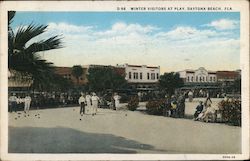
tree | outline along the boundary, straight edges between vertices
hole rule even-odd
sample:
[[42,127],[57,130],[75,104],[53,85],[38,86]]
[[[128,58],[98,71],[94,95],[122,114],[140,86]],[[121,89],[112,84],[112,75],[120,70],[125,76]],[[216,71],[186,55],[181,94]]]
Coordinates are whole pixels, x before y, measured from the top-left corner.
[[167,91],[168,94],[173,94],[176,88],[179,88],[183,86],[184,84],[183,80],[180,77],[178,73],[170,72],[172,73],[165,73],[162,75],[160,77],[159,83],[161,88]]
[[93,67],[95,68],[90,68],[88,71],[88,76],[87,74],[89,88],[92,90],[98,91],[102,91],[108,89],[117,90],[115,89],[120,89],[126,86],[127,85],[127,81],[125,80],[125,76],[123,76],[115,72],[115,69],[112,67]]
[[15,15],[15,11],[9,11],[8,14],[8,66],[9,70],[17,72],[20,76],[24,77],[28,76],[32,78],[34,87],[45,86],[51,84],[51,80],[53,80],[54,76],[54,68],[53,63],[49,62],[46,60],[42,59],[39,53],[50,50],[62,48],[61,42],[61,38],[57,35],[58,36],[53,36],[43,40],[37,41],[33,39],[45,32],[47,28],[47,25],[36,25],[31,23],[27,26],[19,26],[16,32],[13,32],[13,29],[11,28],[11,24]]
[[233,83],[230,87],[234,92],[241,92],[241,77],[237,78],[236,78]]
[[83,73],[83,69],[80,65],[76,65],[72,67],[72,74],[77,80],[77,85],[79,85],[79,79],[82,75]]

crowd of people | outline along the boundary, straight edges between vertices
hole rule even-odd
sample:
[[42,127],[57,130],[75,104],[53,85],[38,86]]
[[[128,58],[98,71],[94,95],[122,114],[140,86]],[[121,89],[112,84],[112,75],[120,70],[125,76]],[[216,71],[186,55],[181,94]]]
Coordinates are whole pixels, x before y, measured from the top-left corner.
[[12,93],[11,96],[10,95],[8,102],[9,100],[9,111],[11,112],[15,111],[13,112],[17,112],[17,111],[21,106],[25,106],[22,108],[24,109],[24,113],[28,113],[30,109],[31,101],[32,100],[29,94],[26,94],[26,96],[22,98],[20,96],[16,96],[16,94],[14,93]]
[[168,95],[165,96],[165,101],[163,106],[165,110],[162,111],[164,111],[164,115],[167,116],[173,117],[184,118],[185,112],[185,94],[181,94],[177,95],[172,95],[171,97]]
[[217,118],[217,114],[216,113],[218,108],[216,106],[212,106],[212,101],[208,94],[204,103],[202,102],[204,101],[200,101],[199,104],[196,108],[196,110],[194,114],[194,120],[197,121],[199,120],[202,121],[208,122],[210,120],[211,122],[215,122],[216,118]]
[[[36,108],[37,109],[43,106],[46,106],[46,100],[50,106],[53,105],[66,106],[67,104],[71,105],[75,105],[79,104],[80,108],[79,112],[81,116],[87,114],[96,115],[98,107],[100,108],[104,101],[109,103],[106,103],[108,108],[115,110],[121,108],[120,101],[122,97],[117,93],[112,92],[111,97],[109,101],[105,100],[103,96],[99,93],[97,94],[94,92],[87,92],[85,93],[81,92],[81,94],[76,95],[62,93],[56,94],[31,94],[27,93],[22,95],[14,93],[10,93],[8,101],[9,103],[9,112],[17,112],[18,110],[22,110],[26,113],[29,113],[30,107]],[[165,116],[177,118],[185,118],[185,100],[192,102],[194,97],[194,92],[190,90],[185,92],[178,92],[173,95],[165,95],[164,102],[162,106],[163,110],[163,115]],[[195,110],[196,110],[192,117],[196,121],[202,121],[209,122],[207,121],[215,122],[218,117],[221,117],[218,109],[217,104],[213,104],[213,103],[208,92],[206,92],[206,97],[204,101],[200,101]],[[137,95],[139,102],[144,101],[145,95],[150,95],[139,91]],[[153,100],[159,100],[155,97],[152,97]],[[203,98],[204,92],[200,92]],[[224,94],[226,100],[228,98]]]

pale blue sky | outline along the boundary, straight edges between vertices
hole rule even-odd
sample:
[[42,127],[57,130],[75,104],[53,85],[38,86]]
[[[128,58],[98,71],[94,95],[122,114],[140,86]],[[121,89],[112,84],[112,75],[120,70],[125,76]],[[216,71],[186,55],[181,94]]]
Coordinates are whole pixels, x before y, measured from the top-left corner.
[[195,69],[202,66],[210,70],[232,70],[239,69],[240,51],[239,46],[240,32],[239,28],[240,14],[237,12],[17,12],[11,27],[15,28],[21,25],[27,25],[31,23],[49,25],[47,33],[36,39],[59,34],[63,36],[63,43],[65,47],[58,50],[54,50],[42,53],[44,57],[58,66],[72,66],[76,64],[86,65],[89,64],[109,64],[113,65],[127,63],[132,64],[159,65],[162,73],[166,71],[177,71],[185,69]]

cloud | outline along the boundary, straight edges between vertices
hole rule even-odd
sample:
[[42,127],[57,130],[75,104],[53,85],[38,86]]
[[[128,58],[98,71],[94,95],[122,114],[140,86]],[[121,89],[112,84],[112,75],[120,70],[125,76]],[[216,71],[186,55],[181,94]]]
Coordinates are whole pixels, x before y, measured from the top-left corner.
[[228,19],[221,19],[213,21],[210,23],[203,26],[213,27],[218,30],[230,30],[235,29],[239,27],[239,21]]
[[94,27],[90,26],[80,26],[69,24],[63,22],[59,23],[50,22],[48,25],[48,30],[55,32],[60,32],[68,34],[67,33],[73,34],[84,33],[91,30]]
[[188,26],[179,26],[171,30],[166,32],[162,32],[158,34],[157,33],[157,37],[163,38],[171,40],[184,40],[197,39],[206,38],[214,36],[217,36],[216,33],[217,35],[216,31],[210,30],[199,30],[196,28]]
[[[230,29],[229,31],[199,28],[190,26],[178,26],[169,30],[164,30],[156,26],[133,23],[118,22],[113,24],[109,28],[101,30],[94,26],[75,25],[64,23],[56,23],[50,22],[48,28],[45,38],[46,37],[57,34],[63,34],[63,40],[65,47],[61,49],[48,51],[45,57],[59,66],[72,66],[75,64],[113,64],[111,65],[127,63],[138,64],[159,65],[165,70],[171,71],[182,70],[188,67],[194,69],[200,66],[204,66],[212,70],[237,68],[239,64],[239,39]],[[222,59],[225,63],[221,63]]]

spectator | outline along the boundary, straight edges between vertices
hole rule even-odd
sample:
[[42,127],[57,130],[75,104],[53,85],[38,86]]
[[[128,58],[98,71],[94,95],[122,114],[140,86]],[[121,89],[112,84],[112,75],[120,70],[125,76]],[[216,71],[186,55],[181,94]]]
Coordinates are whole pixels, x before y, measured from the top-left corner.
[[192,102],[193,98],[193,92],[191,90],[188,92],[189,102]]
[[198,107],[197,105],[196,110],[194,114],[194,119],[197,120],[198,120],[199,113],[200,114],[201,114],[203,110],[203,103],[204,102],[200,101]]

